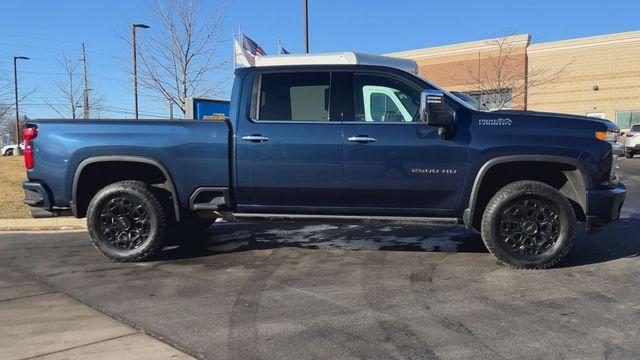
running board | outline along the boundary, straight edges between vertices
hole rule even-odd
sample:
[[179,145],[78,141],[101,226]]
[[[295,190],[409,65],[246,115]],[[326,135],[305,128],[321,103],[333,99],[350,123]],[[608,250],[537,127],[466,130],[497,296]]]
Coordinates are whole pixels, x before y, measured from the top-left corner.
[[267,221],[302,222],[337,222],[352,223],[414,225],[425,226],[440,226],[447,227],[456,226],[460,221],[456,218],[416,217],[378,216],[339,215],[317,215],[295,214],[281,214],[259,213],[232,213],[233,217],[238,220]]

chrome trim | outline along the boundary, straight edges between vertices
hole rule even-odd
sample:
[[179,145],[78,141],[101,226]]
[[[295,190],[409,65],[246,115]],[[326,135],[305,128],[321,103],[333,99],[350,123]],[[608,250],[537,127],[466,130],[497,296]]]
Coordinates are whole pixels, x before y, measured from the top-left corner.
[[366,143],[372,143],[377,141],[377,139],[371,137],[365,136],[352,136],[347,139],[349,142]]
[[265,142],[269,141],[269,138],[265,136],[259,135],[248,135],[242,137],[242,140],[256,142]]

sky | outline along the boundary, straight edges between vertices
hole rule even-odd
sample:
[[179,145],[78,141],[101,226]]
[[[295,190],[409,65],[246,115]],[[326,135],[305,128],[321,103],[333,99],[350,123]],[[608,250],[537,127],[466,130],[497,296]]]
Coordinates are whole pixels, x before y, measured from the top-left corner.
[[[530,33],[534,43],[629,31],[640,30],[640,0],[592,1],[531,0],[521,1],[475,1],[379,0],[362,1],[350,0],[309,0],[309,32],[311,52],[354,51],[378,54],[491,38],[506,33]],[[59,104],[63,98],[53,84],[63,76],[63,70],[57,59],[64,50],[71,59],[81,59],[81,42],[87,46],[91,94],[102,96],[108,109],[102,116],[116,118],[133,118],[132,80],[127,70],[131,49],[124,37],[130,36],[130,23],[155,23],[149,8],[154,2],[141,0],[62,0],[56,1],[2,0],[3,4],[0,14],[0,78],[11,81],[13,77],[13,56],[27,56],[31,59],[18,62],[20,92],[32,93],[20,106],[21,112],[32,118],[59,118],[45,103]],[[228,60],[230,64],[210,77],[224,81],[226,89],[230,89],[233,77],[231,36],[234,29],[240,26],[243,32],[261,45],[267,53],[276,54],[279,39],[290,52],[302,52],[304,47],[302,0],[226,0],[222,37],[227,40],[219,46],[220,59]],[[142,89],[139,102],[141,117],[148,118],[168,117],[168,103],[157,99],[152,92]],[[214,12],[223,2],[218,0],[202,0],[202,12]],[[140,38],[153,31],[153,27],[138,33]],[[11,97],[0,102],[13,101]]]

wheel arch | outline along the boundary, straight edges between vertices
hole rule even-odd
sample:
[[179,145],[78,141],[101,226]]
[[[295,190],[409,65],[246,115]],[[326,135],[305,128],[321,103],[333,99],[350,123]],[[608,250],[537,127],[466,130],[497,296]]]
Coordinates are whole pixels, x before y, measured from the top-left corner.
[[166,184],[163,188],[170,192],[176,222],[180,220],[180,211],[178,195],[171,175],[164,165],[158,161],[152,158],[140,156],[108,155],[103,156],[97,156],[86,158],[80,162],[76,169],[73,177],[71,199],[70,206],[74,215],[79,217],[81,210],[78,206],[78,194],[79,182],[84,171],[88,166],[103,163],[144,164],[155,167],[163,176]]
[[[555,166],[567,166],[573,168],[562,172],[566,179],[566,184],[561,187],[556,187],[559,191],[569,199],[574,207],[582,211],[582,214],[586,214],[586,191],[591,185],[583,164],[576,159],[570,157],[551,155],[509,155],[491,159],[482,165],[476,174],[471,190],[468,205],[463,214],[463,222],[468,229],[476,228],[478,219],[482,216],[481,212],[484,208],[480,209],[483,205],[479,200],[481,197],[481,191],[487,184],[483,182],[487,179],[487,175],[500,166],[505,166],[532,163],[540,166],[544,165]],[[542,180],[540,177],[535,180]],[[514,179],[519,179],[516,175]]]

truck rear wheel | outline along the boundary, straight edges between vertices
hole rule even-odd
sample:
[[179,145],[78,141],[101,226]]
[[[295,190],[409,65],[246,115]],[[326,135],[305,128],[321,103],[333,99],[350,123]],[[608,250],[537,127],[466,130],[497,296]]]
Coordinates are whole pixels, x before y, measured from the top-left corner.
[[145,183],[138,181],[121,181],[107,186],[100,190],[92,199],[87,209],[87,222],[92,244],[103,254],[114,261],[123,262],[141,261],[151,258],[163,248],[165,239],[165,211],[157,197],[150,191]]
[[484,212],[481,228],[482,239],[490,252],[502,263],[513,268],[530,269],[542,269],[550,267],[556,264],[566,255],[573,245],[575,237],[576,217],[571,205],[564,195],[549,185],[536,181],[517,181],[506,186],[499,190],[489,202]]

